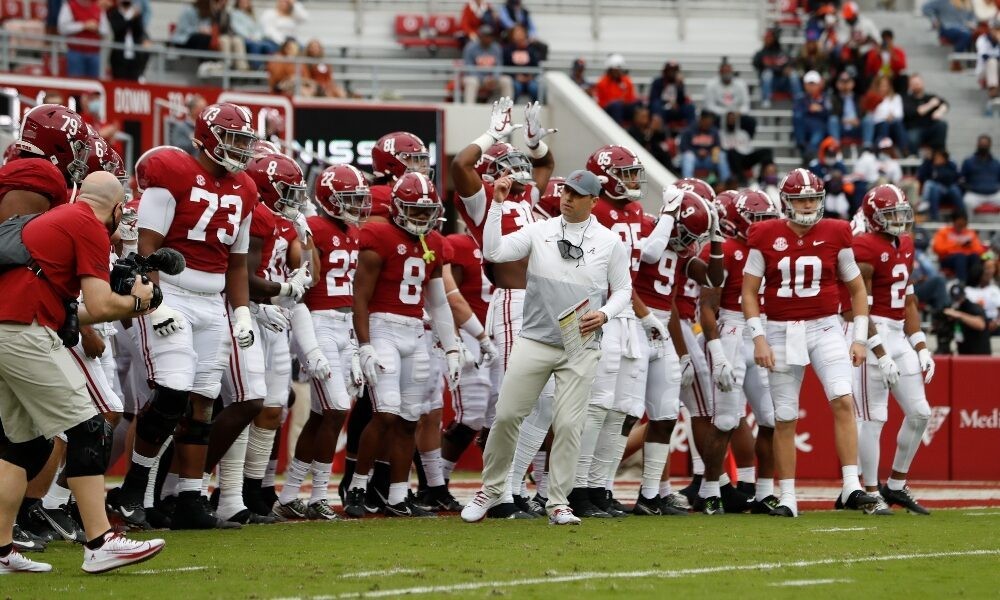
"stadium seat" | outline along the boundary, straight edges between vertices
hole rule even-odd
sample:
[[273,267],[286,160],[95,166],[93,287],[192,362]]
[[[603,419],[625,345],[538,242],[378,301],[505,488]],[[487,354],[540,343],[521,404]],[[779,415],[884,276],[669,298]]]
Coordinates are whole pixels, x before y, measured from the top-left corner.
[[395,36],[398,42],[405,48],[426,45],[424,29],[425,25],[425,17],[419,14],[408,13],[395,15]]
[[0,21],[6,21],[10,19],[22,19],[26,18],[23,3],[19,0],[3,0],[2,5],[0,5]]
[[432,54],[442,47],[451,48],[458,48],[459,44],[456,34],[459,29],[459,23],[455,16],[448,14],[436,14],[426,17],[420,14],[409,13],[395,15],[395,36],[398,43],[407,49],[417,47],[427,48]]
[[30,4],[30,19],[45,21],[48,15],[48,4],[43,0],[33,0]]

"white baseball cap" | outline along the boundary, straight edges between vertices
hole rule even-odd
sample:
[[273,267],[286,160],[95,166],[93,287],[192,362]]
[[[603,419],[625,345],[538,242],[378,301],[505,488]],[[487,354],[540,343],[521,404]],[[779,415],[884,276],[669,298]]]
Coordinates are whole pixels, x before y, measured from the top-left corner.
[[821,83],[823,80],[822,76],[815,70],[810,70],[805,74],[803,78],[803,82],[807,84],[814,83]]
[[625,69],[625,59],[621,54],[615,53],[609,55],[606,59],[605,64],[606,69]]

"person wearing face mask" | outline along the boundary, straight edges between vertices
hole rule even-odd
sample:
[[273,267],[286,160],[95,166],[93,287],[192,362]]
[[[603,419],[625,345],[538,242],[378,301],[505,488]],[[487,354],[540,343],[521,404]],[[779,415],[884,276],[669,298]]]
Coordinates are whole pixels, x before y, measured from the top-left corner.
[[964,202],[969,211],[974,211],[982,204],[1000,205],[1000,162],[991,154],[991,137],[987,135],[981,135],[977,140],[977,148],[975,153],[963,161],[960,172],[965,190]]
[[863,110],[860,96],[855,89],[855,79],[850,71],[842,71],[837,78],[835,92],[830,94],[830,115],[828,125],[828,133],[839,142],[847,144],[843,140],[847,138],[856,142],[874,139],[874,124],[870,115]]
[[934,151],[931,157],[923,161],[918,170],[917,176],[922,186],[922,198],[921,211],[926,210],[929,218],[934,221],[940,220],[940,206],[942,201],[951,206],[954,211],[966,212],[959,183],[959,171],[955,162],[951,160],[948,151],[941,149]]
[[100,47],[94,42],[99,42],[111,32],[101,4],[96,0],[68,0],[59,10],[58,25],[58,34],[69,37],[67,44],[67,61],[66,74],[71,77],[85,77],[95,79],[101,76]]
[[735,113],[731,112],[726,114],[724,125],[720,130],[720,144],[725,153],[731,170],[741,186],[745,186],[747,182],[746,173],[758,165],[766,165],[773,162],[773,151],[769,148],[762,148],[754,149],[750,135],[747,131],[740,127],[738,117]]
[[133,80],[139,80],[143,73],[148,59],[148,54],[144,52],[137,52],[137,48],[148,44],[141,6],[137,4],[132,0],[118,0],[115,5],[107,9],[106,15],[115,43],[124,44],[124,49],[111,49],[109,60],[113,79]]
[[705,109],[714,115],[717,124],[722,116],[729,112],[736,112],[739,116],[741,128],[745,129],[753,138],[756,130],[756,120],[747,114],[750,109],[750,97],[747,85],[743,80],[736,78],[732,64],[723,56],[717,76],[707,83],[704,94]]
[[703,109],[698,121],[682,134],[680,143],[681,157],[681,171],[684,178],[694,177],[696,170],[708,171],[708,178],[713,178],[718,181],[725,182],[730,178],[731,172],[726,154],[722,151],[719,131],[714,125],[713,114]]
[[695,121],[695,107],[686,94],[685,83],[678,63],[674,61],[668,61],[664,66],[660,77],[654,78],[650,85],[648,105],[651,113],[660,116],[665,124],[669,126],[673,123],[682,123],[682,127],[689,125]]
[[598,103],[614,120],[620,124],[631,121],[635,108],[642,103],[637,99],[634,85],[626,70],[625,58],[620,54],[610,54],[605,61],[606,70],[604,74],[594,87],[595,96]]
[[823,77],[815,71],[810,71],[803,77],[806,92],[796,100],[793,107],[793,131],[796,143],[807,161],[816,155],[819,145],[828,133],[827,129],[830,115],[829,102],[824,89]]
[[880,36],[879,30],[871,19],[861,14],[857,2],[850,1],[843,4],[841,8],[841,14],[842,20],[835,31],[840,50],[839,60],[846,64],[853,64],[860,69],[864,64],[865,57],[871,49],[877,47]]

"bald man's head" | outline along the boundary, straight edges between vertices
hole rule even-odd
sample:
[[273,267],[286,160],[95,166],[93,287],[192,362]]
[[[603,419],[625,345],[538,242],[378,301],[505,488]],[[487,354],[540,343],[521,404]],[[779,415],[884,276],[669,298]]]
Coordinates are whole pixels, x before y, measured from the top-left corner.
[[99,211],[109,214],[116,206],[124,201],[125,193],[124,188],[114,174],[106,171],[95,171],[86,176],[81,185],[77,200],[86,202],[94,208],[95,212]]

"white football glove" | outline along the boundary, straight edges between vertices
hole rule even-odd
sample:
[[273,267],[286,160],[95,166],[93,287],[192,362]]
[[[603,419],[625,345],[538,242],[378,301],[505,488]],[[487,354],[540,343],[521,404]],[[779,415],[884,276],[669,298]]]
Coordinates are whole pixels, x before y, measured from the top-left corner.
[[490,127],[486,133],[496,141],[499,142],[508,138],[514,130],[522,127],[522,125],[513,123],[512,115],[513,101],[510,97],[503,97],[493,103],[492,108]]
[[540,119],[541,107],[537,101],[526,105],[524,113],[525,119],[525,125],[524,132],[526,144],[529,148],[537,148],[542,139],[551,134],[558,132],[558,129],[550,129],[542,127]]
[[684,388],[691,386],[693,383],[695,375],[693,366],[689,355],[685,354],[679,358],[681,377],[681,387]]
[[371,344],[365,344],[360,346],[358,353],[361,370],[368,385],[374,387],[377,383],[378,378],[380,373],[385,371],[385,367],[379,362],[376,352]]
[[307,354],[305,369],[310,376],[315,379],[325,380],[331,378],[331,370],[329,362],[323,353],[319,348],[315,348]]
[[461,359],[461,365],[462,369],[475,365],[475,358],[471,351],[462,340],[458,340],[458,353]]
[[665,326],[651,311],[639,321],[646,333],[648,339],[652,340],[657,339],[664,340],[668,339],[669,335]]
[[260,326],[273,332],[280,333],[288,329],[290,324],[289,318],[285,310],[281,307],[269,304],[260,304],[252,303],[250,309],[252,314]]
[[925,384],[929,384],[932,380],[935,372],[935,363],[930,352],[926,347],[918,351],[918,358],[922,373],[923,371]]
[[711,221],[709,240],[711,242],[717,242],[721,243],[726,240],[721,231],[720,218],[718,211],[713,203],[709,202],[708,204]]
[[363,394],[365,382],[364,374],[362,370],[360,358],[357,348],[355,348],[351,356],[350,374],[347,383],[347,392],[351,397],[358,398]]
[[731,365],[725,355],[722,346],[721,340],[717,339],[713,339],[708,341],[707,345],[711,358],[712,363],[711,368],[713,383],[723,392],[730,392],[733,388],[735,384],[735,375]]
[[154,333],[160,337],[164,337],[182,330],[186,327],[186,322],[182,315],[164,304],[162,304],[149,315]]
[[245,349],[251,347],[254,342],[254,335],[252,327],[252,317],[249,308],[246,306],[235,307],[233,312],[234,316],[234,322],[232,331],[239,347]]
[[489,367],[496,361],[499,356],[499,352],[497,347],[489,337],[485,337],[479,340],[480,354],[479,366]]
[[455,391],[459,385],[462,369],[462,359],[458,350],[452,351],[446,353],[447,366],[448,372],[448,386],[451,391]]
[[883,382],[888,388],[890,388],[898,383],[900,377],[900,373],[896,364],[890,355],[886,353],[882,357],[878,358],[878,365]]
[[305,292],[312,284],[312,278],[309,269],[309,262],[305,261],[300,268],[292,271],[290,279],[286,282],[281,284],[279,297],[289,298],[297,302],[304,296]]
[[312,232],[308,225],[305,215],[300,212],[292,222],[294,228],[299,240],[303,243],[307,243],[307,238],[312,236]]
[[118,228],[118,232],[121,240],[124,243],[136,242],[138,238],[138,229],[137,225],[138,219],[138,215],[136,210],[132,208],[123,208],[122,215]]
[[662,197],[661,214],[676,214],[680,207],[684,196],[684,191],[672,185],[668,185],[663,190]]

